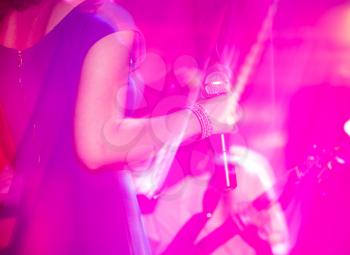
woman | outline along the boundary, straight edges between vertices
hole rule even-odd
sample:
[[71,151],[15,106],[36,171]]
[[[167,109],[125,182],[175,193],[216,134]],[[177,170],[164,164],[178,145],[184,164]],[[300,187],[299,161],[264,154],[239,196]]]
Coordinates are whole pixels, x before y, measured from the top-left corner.
[[[2,223],[6,222],[8,237],[3,237],[2,254],[61,254],[149,254],[148,246],[144,236],[128,170],[128,164],[145,160],[167,142],[178,139],[186,140],[198,135],[204,138],[211,134],[231,130],[234,124],[234,96],[230,94],[203,101],[187,109],[179,110],[167,115],[149,118],[129,118],[124,114],[128,98],[126,90],[135,35],[134,31],[113,28],[98,15],[96,10],[103,4],[96,1],[68,0],[6,0],[1,3],[0,40],[0,105],[3,110],[2,119],[10,133],[1,145],[14,144],[13,155],[8,156],[8,166],[16,173],[2,210]],[[6,147],[0,151],[11,151]],[[9,231],[11,225],[15,231]]]

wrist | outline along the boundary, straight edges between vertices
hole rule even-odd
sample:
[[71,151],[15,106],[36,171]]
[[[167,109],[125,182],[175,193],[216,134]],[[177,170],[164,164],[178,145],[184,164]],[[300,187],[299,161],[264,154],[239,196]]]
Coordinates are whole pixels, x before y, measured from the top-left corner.
[[192,105],[185,108],[189,109],[192,113],[194,123],[197,123],[198,130],[200,131],[200,138],[203,139],[207,138],[212,135],[213,131],[213,126],[209,116],[206,110],[201,104],[196,103]]

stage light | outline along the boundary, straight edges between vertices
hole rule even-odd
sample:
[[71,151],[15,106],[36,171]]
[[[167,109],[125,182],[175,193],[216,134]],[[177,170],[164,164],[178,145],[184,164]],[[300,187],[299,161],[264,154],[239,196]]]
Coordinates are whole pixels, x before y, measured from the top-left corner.
[[208,219],[212,217],[212,213],[208,212],[207,214],[206,212],[206,216]]
[[344,125],[344,130],[347,135],[350,136],[350,119],[346,121]]

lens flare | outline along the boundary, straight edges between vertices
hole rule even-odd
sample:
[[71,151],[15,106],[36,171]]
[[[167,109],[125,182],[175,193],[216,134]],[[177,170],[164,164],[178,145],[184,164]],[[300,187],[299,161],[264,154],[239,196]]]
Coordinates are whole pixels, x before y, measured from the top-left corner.
[[344,125],[344,130],[347,135],[350,136],[350,119],[346,121]]

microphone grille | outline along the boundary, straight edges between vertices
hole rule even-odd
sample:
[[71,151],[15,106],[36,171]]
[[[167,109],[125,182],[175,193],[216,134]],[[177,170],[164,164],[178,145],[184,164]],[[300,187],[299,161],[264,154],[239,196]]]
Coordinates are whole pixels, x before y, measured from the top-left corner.
[[205,80],[205,84],[203,93],[205,97],[211,97],[220,95],[229,92],[230,88],[230,84],[228,76],[225,73],[216,71],[218,72],[213,72],[208,75]]

